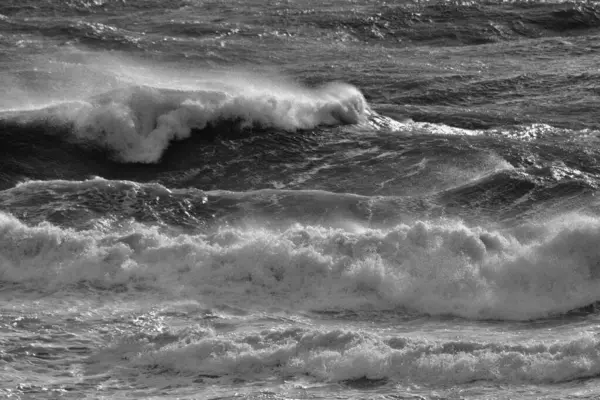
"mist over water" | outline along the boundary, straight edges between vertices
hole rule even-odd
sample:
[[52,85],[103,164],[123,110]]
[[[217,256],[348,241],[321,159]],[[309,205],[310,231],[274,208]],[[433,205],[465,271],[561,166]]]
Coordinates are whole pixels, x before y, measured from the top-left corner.
[[348,2],[168,1],[76,1],[64,2],[5,2],[0,5],[0,270],[0,398],[204,398],[208,399],[391,398],[597,398],[598,354],[599,249],[598,164],[597,4],[588,2]]

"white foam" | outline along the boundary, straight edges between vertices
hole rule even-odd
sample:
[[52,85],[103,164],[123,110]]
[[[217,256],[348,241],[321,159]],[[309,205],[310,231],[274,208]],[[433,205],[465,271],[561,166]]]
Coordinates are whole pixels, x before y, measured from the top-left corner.
[[[342,83],[332,83],[312,90],[272,72],[252,73],[245,71],[217,71],[181,65],[174,67],[152,65],[104,53],[84,52],[79,49],[64,47],[51,58],[32,61],[28,79],[10,75],[1,77],[11,96],[0,103],[0,108],[8,116],[28,110],[39,117],[61,122],[68,121],[74,124],[76,137],[105,147],[113,152],[121,161],[150,163],[158,161],[170,142],[188,137],[192,129],[202,129],[208,125],[231,121],[247,126],[258,126],[292,131],[326,125],[366,123],[371,112],[362,93],[355,87]],[[52,88],[47,88],[46,80],[53,78]]]
[[[76,138],[100,145],[114,152],[119,159],[126,162],[154,163],[158,161],[171,141],[184,139],[190,136],[192,129],[201,129],[224,122],[237,123],[244,127],[276,128],[292,132],[301,129],[308,129],[323,125],[356,124],[365,122],[370,111],[362,94],[355,87],[340,83],[313,90],[299,87],[282,87],[266,85],[258,88],[255,82],[245,87],[228,88],[224,82],[222,89],[167,90],[146,86],[136,86],[106,93],[86,101],[72,102],[53,107],[50,113],[55,117],[73,122]],[[213,82],[209,86],[213,87],[217,84]]]
[[421,313],[437,315],[449,314],[468,318],[531,319],[564,312],[599,301],[600,219],[578,216],[570,216],[539,225],[503,230],[469,227],[459,222],[423,222],[382,230],[361,227],[352,230],[296,225],[284,231],[275,231],[261,228],[224,228],[213,234],[169,234],[136,223],[126,224],[117,232],[101,224],[94,230],[76,231],[45,224],[30,228],[8,214],[0,214],[0,279],[43,291],[63,290],[82,283],[107,289],[117,286],[138,290],[158,290],[185,296],[198,296],[220,302],[261,305],[277,304],[300,309],[391,309],[399,307]]
[[293,377],[309,377],[317,381],[341,382],[363,379],[378,380],[391,380],[398,383],[436,386],[462,384],[480,380],[498,383],[555,383],[595,376],[600,372],[600,341],[594,334],[585,333],[563,340],[524,340],[517,344],[503,341],[499,338],[488,340],[459,339],[454,341],[397,335],[357,330],[287,327],[256,331],[243,330],[232,333],[219,333],[201,326],[168,333],[172,340],[164,342],[165,333],[145,341],[132,343],[129,339],[106,350],[106,354],[118,353],[120,360],[126,359],[127,367],[137,374],[141,368],[181,377],[208,376],[215,378],[267,379],[274,376]]

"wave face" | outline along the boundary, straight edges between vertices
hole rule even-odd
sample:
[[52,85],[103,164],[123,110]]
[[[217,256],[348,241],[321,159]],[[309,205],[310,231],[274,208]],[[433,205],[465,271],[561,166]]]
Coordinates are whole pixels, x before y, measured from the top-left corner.
[[[224,90],[196,91],[192,92],[156,89],[149,87],[135,87],[102,94],[88,101],[64,104],[41,110],[36,118],[50,119],[52,124],[71,124],[74,138],[85,143],[89,143],[108,150],[121,162],[152,163],[159,161],[171,141],[187,139],[194,130],[200,131],[208,127],[231,124],[237,130],[257,128],[261,129],[279,129],[292,132],[301,129],[310,129],[322,125],[329,126],[364,123],[369,115],[369,110],[363,95],[351,85],[335,84],[316,90],[270,87],[265,83],[245,84],[229,92]],[[219,86],[223,83],[213,81],[210,86]]]
[[264,88],[243,87],[232,94],[220,92],[171,93],[144,88],[135,88],[124,93],[111,93],[94,104],[87,104],[75,111],[74,128],[78,138],[101,144],[116,153],[118,158],[127,162],[157,162],[170,141],[188,138],[193,129],[201,130],[220,121],[239,123],[241,128],[261,127],[288,130],[308,129],[323,125],[356,124],[366,119],[367,107],[362,94],[353,87],[339,84],[312,92],[298,90],[285,93],[277,92]]

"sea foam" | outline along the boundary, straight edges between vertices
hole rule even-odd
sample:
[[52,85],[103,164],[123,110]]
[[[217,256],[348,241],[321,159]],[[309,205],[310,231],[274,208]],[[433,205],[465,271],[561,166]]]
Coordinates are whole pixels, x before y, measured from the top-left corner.
[[88,360],[91,365],[113,361],[125,366],[122,371],[137,376],[141,369],[179,377],[202,377],[213,381],[219,378],[223,383],[237,379],[252,380],[276,377],[303,377],[316,381],[354,383],[362,380],[382,384],[391,381],[397,384],[438,385],[453,385],[481,381],[497,383],[557,383],[596,376],[600,371],[599,339],[593,334],[585,333],[561,340],[544,338],[524,340],[517,344],[497,339],[472,340],[467,338],[452,340],[430,337],[425,334],[419,336],[334,328],[283,327],[263,330],[258,329],[218,332],[206,325],[197,325],[179,329],[168,329],[157,334],[133,335],[116,342]]
[[178,296],[199,297],[216,302],[236,303],[260,307],[277,304],[294,308],[324,310],[402,310],[431,315],[451,315],[476,319],[503,319],[526,320],[559,314],[597,302],[600,285],[598,265],[600,254],[597,244],[600,237],[600,222],[595,218],[581,217],[563,218],[537,225],[527,225],[505,230],[469,226],[457,221],[421,221],[385,229],[372,229],[358,226],[351,230],[317,226],[293,225],[286,229],[275,230],[258,227],[223,227],[211,233],[195,234],[170,233],[136,223],[122,223],[119,229],[99,223],[96,229],[76,231],[45,223],[30,227],[8,214],[0,214],[0,278],[3,282],[40,291],[68,290],[85,287],[107,290],[162,291]]
[[84,100],[56,105],[41,112],[50,114],[51,118],[71,123],[76,138],[105,148],[112,152],[116,159],[125,162],[153,163],[158,161],[171,141],[188,138],[193,131],[230,124],[240,129],[263,128],[279,129],[291,132],[302,129],[310,129],[322,125],[358,124],[366,122],[370,111],[365,99],[358,89],[350,85],[339,83],[333,83],[317,89],[310,89],[298,87],[248,84],[234,87],[220,87],[213,85],[208,89],[180,90],[164,89],[148,86],[135,86],[116,90]]

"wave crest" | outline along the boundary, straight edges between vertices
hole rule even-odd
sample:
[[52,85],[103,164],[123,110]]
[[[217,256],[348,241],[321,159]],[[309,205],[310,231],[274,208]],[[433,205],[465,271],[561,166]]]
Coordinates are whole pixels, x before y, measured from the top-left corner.
[[124,162],[151,163],[158,162],[171,141],[186,139],[194,131],[229,123],[242,129],[253,128],[273,128],[292,132],[297,130],[314,128],[323,125],[331,126],[364,123],[371,112],[362,93],[350,84],[334,83],[315,90],[286,88],[279,91],[272,87],[259,88],[254,86],[233,90],[201,90],[191,91],[159,89],[147,86],[138,86],[112,91],[85,101],[60,105],[52,108],[51,113],[56,114],[73,124],[75,136],[81,140],[101,146],[114,153],[117,159]]

